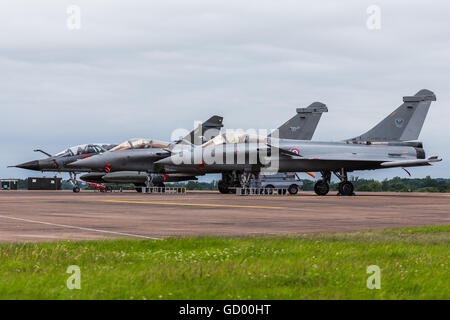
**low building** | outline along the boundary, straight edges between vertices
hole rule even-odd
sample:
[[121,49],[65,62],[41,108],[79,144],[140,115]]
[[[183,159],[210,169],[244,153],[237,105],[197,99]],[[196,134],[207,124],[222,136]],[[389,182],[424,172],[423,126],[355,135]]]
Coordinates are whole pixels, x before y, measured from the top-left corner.
[[27,182],[28,186],[28,190],[62,190],[62,180],[63,179],[54,177],[55,178],[39,177],[30,177]]
[[17,190],[18,188],[18,180],[12,179],[0,179],[1,190]]

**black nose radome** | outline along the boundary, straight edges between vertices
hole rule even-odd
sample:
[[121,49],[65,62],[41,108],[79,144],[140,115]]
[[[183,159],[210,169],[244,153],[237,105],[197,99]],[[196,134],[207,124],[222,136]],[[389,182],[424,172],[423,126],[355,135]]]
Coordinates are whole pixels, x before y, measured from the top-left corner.
[[40,170],[39,161],[37,160],[33,160],[35,161],[32,161],[16,165],[15,167],[30,170],[35,170],[39,171]]

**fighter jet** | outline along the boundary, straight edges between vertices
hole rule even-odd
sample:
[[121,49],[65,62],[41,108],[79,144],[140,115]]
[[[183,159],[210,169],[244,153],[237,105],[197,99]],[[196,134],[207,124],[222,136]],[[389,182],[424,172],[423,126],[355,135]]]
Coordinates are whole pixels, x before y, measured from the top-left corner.
[[[201,145],[221,134],[216,122],[209,120],[210,125],[204,125],[202,130],[195,130],[190,134],[176,143],[166,145],[159,143],[141,141],[141,139],[133,139],[125,142],[107,152],[85,159],[74,162],[69,166],[94,171],[102,171],[98,173],[91,173],[81,177],[82,180],[93,182],[121,182],[134,183],[138,192],[145,186],[152,184],[164,188],[164,182],[194,180],[199,176],[205,174],[197,171],[194,175],[189,169],[186,173],[175,168],[167,168],[163,173],[155,172],[154,163],[171,155],[174,149],[185,148],[189,150],[197,145]],[[283,138],[311,139],[323,112],[329,111],[324,104],[316,102],[305,108],[298,108],[296,115],[279,127],[278,130]]]
[[193,174],[222,173],[222,178],[219,182],[219,192],[228,193],[232,187],[247,187],[250,175],[265,171],[280,172],[301,172],[312,171],[321,173],[322,179],[316,182],[314,189],[317,195],[326,195],[329,191],[329,185],[332,173],[341,181],[338,188],[340,195],[352,195],[355,187],[348,179],[348,173],[358,170],[372,170],[398,167],[402,168],[428,165],[443,160],[435,156],[426,158],[422,142],[415,141],[419,135],[431,102],[437,100],[434,93],[425,89],[412,96],[403,98],[404,103],[371,130],[357,137],[338,142],[323,142],[289,139],[273,135],[265,137],[242,133],[227,132],[202,145],[191,149],[183,148],[172,150],[171,156],[155,162],[154,170],[158,170],[162,173],[175,170]]
[[159,187],[164,187],[164,182],[174,182],[192,180],[197,180],[196,176],[191,174],[175,173],[170,173],[158,174],[152,173],[152,165],[154,162],[170,155],[170,150],[176,145],[199,145],[219,134],[223,124],[223,117],[216,115],[195,127],[195,129],[185,136],[173,142],[167,142],[150,139],[134,138],[126,141],[105,152],[99,154],[95,158],[89,159],[84,159],[71,163],[69,167],[91,172],[80,177],[84,181],[96,183],[133,183],[136,187],[136,191],[141,192],[143,187],[148,186],[152,184]]
[[47,156],[47,158],[39,160],[35,160],[8,167],[15,167],[29,170],[45,172],[68,172],[70,175],[70,180],[74,186],[73,189],[74,192],[79,192],[80,190],[76,176],[80,172],[84,172],[87,170],[81,170],[77,168],[69,168],[67,165],[79,159],[84,159],[100,153],[105,152],[116,146],[115,144],[99,143],[95,143],[91,144],[84,144],[70,147],[54,155],[52,155],[40,149],[34,150],[36,152],[40,152]]

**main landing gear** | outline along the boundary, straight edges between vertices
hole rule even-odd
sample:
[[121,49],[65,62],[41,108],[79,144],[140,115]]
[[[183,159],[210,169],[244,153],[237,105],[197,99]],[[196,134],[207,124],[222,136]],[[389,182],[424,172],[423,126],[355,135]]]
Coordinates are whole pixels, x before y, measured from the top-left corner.
[[161,192],[165,192],[165,186],[163,182],[156,182],[158,183],[153,182],[153,177],[150,175],[148,175],[145,183],[135,183],[135,189],[138,193],[142,193],[144,188],[144,192],[151,192],[153,187],[161,188],[158,190]]
[[348,180],[347,172],[344,168],[339,171],[335,171],[334,173],[341,181],[338,186],[338,191],[339,191],[338,195],[346,196],[350,196],[354,195],[354,188],[353,184],[349,181]]
[[234,171],[230,173],[222,173],[222,179],[218,183],[218,188],[219,192],[223,194],[234,193],[234,189],[232,188],[237,188],[242,187],[244,188],[249,186],[252,174],[253,173],[247,172],[240,172]]
[[77,173],[73,172],[75,173],[70,172],[69,175],[70,175],[70,179],[69,179],[73,186],[73,189],[72,189],[74,193],[79,193],[80,191],[80,187],[79,187],[77,179],[76,180]]
[[[332,171],[341,181],[338,186],[338,195],[345,196],[349,196],[354,195],[354,187],[352,183],[348,179],[347,172],[344,168],[339,171]],[[331,177],[331,171],[324,171],[320,173],[323,175],[321,180],[317,181],[314,187],[314,190],[317,195],[323,196],[329,193],[329,185]]]

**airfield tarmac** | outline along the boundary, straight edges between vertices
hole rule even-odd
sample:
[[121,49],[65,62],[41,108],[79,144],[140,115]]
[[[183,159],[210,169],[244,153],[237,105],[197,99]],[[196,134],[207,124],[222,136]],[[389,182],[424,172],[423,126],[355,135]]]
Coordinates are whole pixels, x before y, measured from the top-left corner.
[[102,193],[91,191],[83,191],[77,195],[70,191],[1,191],[0,196],[0,242],[27,242],[116,238],[159,239],[170,237],[223,236],[230,237],[297,234],[325,232],[339,232],[429,225],[450,224],[450,194],[410,193],[360,193],[356,196],[348,197],[339,197],[332,193],[324,197],[320,197],[308,192],[301,192],[295,196],[247,196],[223,195],[217,192],[201,192],[191,191],[184,195],[169,195],[139,194],[135,192],[126,192]]

